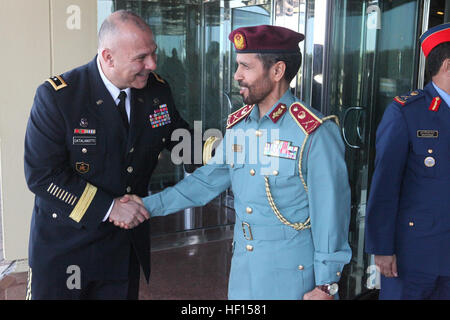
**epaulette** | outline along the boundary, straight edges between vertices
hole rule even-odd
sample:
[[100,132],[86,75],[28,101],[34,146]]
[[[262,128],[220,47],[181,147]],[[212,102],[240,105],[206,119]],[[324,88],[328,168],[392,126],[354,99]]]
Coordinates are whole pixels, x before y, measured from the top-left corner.
[[229,129],[238,123],[246,117],[253,109],[254,105],[247,105],[229,115],[227,121],[227,125],[226,129]]
[[295,121],[307,136],[316,130],[323,122],[323,121],[310,111],[307,107],[303,106],[300,102],[295,102],[290,106],[289,110],[290,114]]
[[166,84],[165,80],[164,80],[156,73],[152,71],[153,72],[151,72],[157,81],[161,83]]
[[396,96],[393,100],[402,106],[404,106],[413,101],[417,98],[422,96],[422,92],[420,91],[415,90],[406,95],[404,95]]
[[61,76],[54,76],[46,80],[48,82],[51,84],[55,91],[57,91],[68,86],[68,85]]

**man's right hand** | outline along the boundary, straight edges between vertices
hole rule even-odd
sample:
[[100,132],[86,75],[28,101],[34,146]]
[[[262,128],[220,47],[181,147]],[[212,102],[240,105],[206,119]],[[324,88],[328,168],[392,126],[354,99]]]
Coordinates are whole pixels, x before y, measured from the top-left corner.
[[114,204],[109,217],[109,221],[113,223],[117,226],[126,229],[131,229],[138,226],[141,223],[149,219],[150,219],[150,215],[144,206],[134,201],[129,201],[125,203],[119,200],[121,199],[117,197],[114,201]]
[[386,277],[398,277],[397,269],[396,256],[394,255],[389,256],[379,255],[375,255],[375,263],[376,265],[379,269],[381,273],[382,274]]
[[119,200],[123,203],[127,203],[129,201],[134,201],[138,203],[143,206],[144,206],[142,199],[138,196],[133,194],[126,194]]

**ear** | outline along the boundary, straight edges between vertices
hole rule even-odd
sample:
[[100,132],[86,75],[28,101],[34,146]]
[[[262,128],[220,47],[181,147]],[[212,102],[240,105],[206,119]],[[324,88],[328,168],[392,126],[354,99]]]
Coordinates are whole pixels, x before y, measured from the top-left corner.
[[114,65],[114,61],[111,50],[107,48],[101,50],[100,54],[103,60],[108,67],[113,67]]
[[442,65],[444,71],[449,75],[450,75],[450,58],[448,58],[444,60],[443,65],[443,67]]
[[281,81],[281,79],[283,79],[286,69],[286,65],[285,62],[281,61],[277,61],[272,67],[272,74],[273,80],[277,82]]

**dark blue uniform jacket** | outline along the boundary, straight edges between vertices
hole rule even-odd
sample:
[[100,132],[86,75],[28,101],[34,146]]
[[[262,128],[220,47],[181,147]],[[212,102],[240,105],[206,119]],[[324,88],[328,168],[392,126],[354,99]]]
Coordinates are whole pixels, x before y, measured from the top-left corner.
[[115,103],[101,80],[95,58],[90,63],[51,79],[37,89],[27,128],[25,142],[25,173],[29,188],[36,195],[32,219],[29,246],[29,260],[33,273],[46,274],[50,283],[67,279],[67,268],[72,265],[80,267],[82,279],[127,279],[131,242],[148,281],[150,272],[150,241],[148,221],[129,231],[123,230],[106,221],[102,222],[114,198],[130,193],[142,196],[148,195],[148,186],[151,175],[157,163],[159,153],[165,148],[171,149],[174,145],[170,139],[173,131],[178,128],[189,128],[176,110],[169,85],[155,74],[151,74],[147,86],[143,89],[131,91],[131,106],[130,127],[128,136]]
[[377,130],[375,170],[371,186],[366,219],[366,251],[371,254],[386,255],[396,254],[399,272],[420,272],[446,276],[450,276],[450,108],[438,94],[430,82],[423,90],[414,91],[408,95],[398,97],[389,105]]

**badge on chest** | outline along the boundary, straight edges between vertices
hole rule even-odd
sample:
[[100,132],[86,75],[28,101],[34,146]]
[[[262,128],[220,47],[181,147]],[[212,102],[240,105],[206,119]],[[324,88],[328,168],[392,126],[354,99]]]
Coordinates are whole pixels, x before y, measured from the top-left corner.
[[171,120],[166,103],[162,105],[160,105],[158,109],[154,110],[154,113],[149,116],[150,123],[153,129],[154,128],[155,128],[163,126],[171,123]]
[[277,140],[271,143],[270,142],[266,143],[264,150],[264,155],[266,156],[277,157],[294,160],[297,158],[297,154],[299,147],[297,146],[292,146],[292,143],[287,141]]

